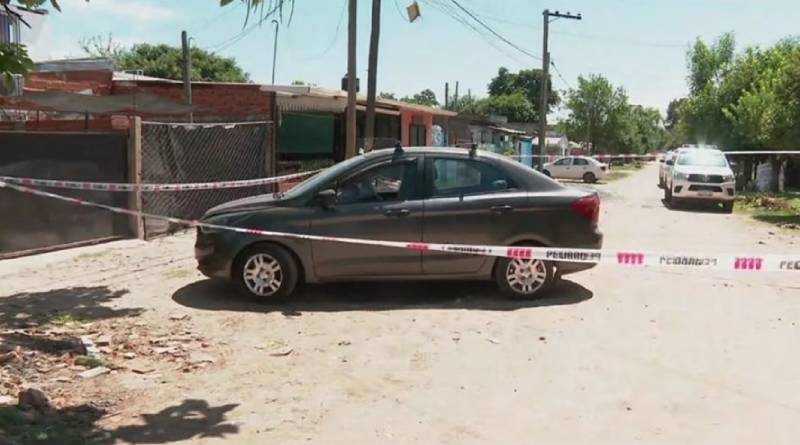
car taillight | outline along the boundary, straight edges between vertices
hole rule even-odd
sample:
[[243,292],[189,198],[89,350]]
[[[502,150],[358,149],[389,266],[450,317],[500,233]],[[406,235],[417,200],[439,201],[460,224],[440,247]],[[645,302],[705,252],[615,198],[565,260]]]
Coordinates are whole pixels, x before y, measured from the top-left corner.
[[577,212],[587,218],[591,222],[595,224],[599,221],[599,216],[600,200],[597,193],[585,196],[578,199],[572,203],[572,208]]

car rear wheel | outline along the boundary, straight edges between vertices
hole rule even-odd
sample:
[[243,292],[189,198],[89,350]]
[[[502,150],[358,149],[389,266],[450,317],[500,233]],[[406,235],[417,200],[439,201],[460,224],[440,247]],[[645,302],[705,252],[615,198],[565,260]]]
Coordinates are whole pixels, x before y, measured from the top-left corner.
[[593,172],[588,172],[583,175],[583,181],[586,183],[595,183],[597,179]]
[[292,256],[286,249],[274,244],[259,244],[246,249],[239,255],[234,266],[234,279],[242,292],[265,303],[280,303],[290,296],[296,286],[298,278],[298,268]]
[[543,170],[543,174],[544,174],[549,177],[553,177],[552,176],[549,170]]
[[664,189],[664,202],[668,205],[672,204],[672,194],[671,187],[668,187],[666,183],[665,182]]
[[552,262],[536,259],[503,258],[499,260],[494,273],[496,282],[500,290],[508,297],[518,299],[534,298],[545,294],[552,286],[555,280],[554,266]]

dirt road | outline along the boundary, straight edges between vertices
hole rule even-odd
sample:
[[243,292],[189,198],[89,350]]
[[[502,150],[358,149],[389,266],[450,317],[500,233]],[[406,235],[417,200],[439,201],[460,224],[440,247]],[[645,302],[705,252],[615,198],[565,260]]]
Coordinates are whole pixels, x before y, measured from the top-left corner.
[[[158,363],[158,377],[122,371],[75,384],[90,392],[126,394],[113,416],[98,419],[97,427],[123,442],[214,444],[219,443],[635,443],[796,443],[800,433],[800,358],[795,352],[800,340],[800,274],[633,270],[605,265],[567,278],[552,298],[521,303],[498,300],[491,284],[368,284],[309,287],[286,308],[269,308],[234,297],[226,286],[205,280],[193,270],[191,234],[147,243],[127,242],[0,262],[0,321],[19,308],[74,310],[93,320],[136,319],[141,331],[179,329],[209,338],[205,348],[215,359],[209,366],[189,371]],[[704,211],[671,211],[662,206],[653,165],[625,179],[597,187],[603,198],[601,221],[607,247],[699,253],[784,253],[798,251],[800,237],[733,215]]]

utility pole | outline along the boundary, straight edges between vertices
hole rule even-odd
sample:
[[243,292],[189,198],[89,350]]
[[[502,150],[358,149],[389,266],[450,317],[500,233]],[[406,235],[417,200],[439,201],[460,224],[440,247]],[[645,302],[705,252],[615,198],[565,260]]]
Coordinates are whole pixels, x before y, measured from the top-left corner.
[[278,40],[279,24],[278,20],[273,19],[272,22],[275,26],[274,39],[273,57],[272,64],[272,85],[276,84],[275,83],[276,62],[277,50]]
[[548,103],[549,77],[550,55],[548,49],[549,27],[550,17],[580,20],[582,19],[581,14],[573,15],[568,12],[564,15],[558,11],[550,12],[547,8],[543,12],[543,40],[542,63],[542,88],[539,121],[540,119],[539,144],[539,155],[537,164],[539,170],[543,170],[544,158],[546,150],[547,116]]
[[356,155],[356,116],[356,53],[357,9],[357,0],[349,0],[348,23],[348,36],[347,75],[348,80],[347,85],[346,133],[346,137],[345,158],[350,158]]
[[453,106],[456,107],[458,106],[459,90],[459,81],[456,81],[455,85],[455,89],[453,102]]
[[368,60],[367,100],[365,131],[365,148],[368,152],[374,148],[375,118],[375,109],[377,81],[377,68],[380,28],[381,0],[373,0],[372,5],[371,28],[370,42]]
[[[182,43],[183,65],[183,75],[184,89],[186,104],[191,106],[192,104],[191,66],[191,58],[189,42],[187,31],[183,30],[181,34]],[[189,111],[189,122],[193,124],[193,112]]]

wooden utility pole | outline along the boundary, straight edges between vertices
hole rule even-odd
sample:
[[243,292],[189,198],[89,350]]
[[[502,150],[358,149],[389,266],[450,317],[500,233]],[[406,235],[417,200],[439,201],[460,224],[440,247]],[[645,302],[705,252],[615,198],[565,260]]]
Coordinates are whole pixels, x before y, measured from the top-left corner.
[[573,15],[568,12],[563,14],[558,11],[551,12],[547,9],[543,10],[543,40],[542,63],[542,74],[541,101],[539,113],[540,127],[539,135],[538,139],[539,143],[539,155],[537,165],[539,170],[543,170],[544,158],[546,151],[548,98],[550,57],[548,49],[549,27],[550,16],[551,17],[581,20],[582,18],[581,14]]
[[375,112],[377,73],[378,49],[379,45],[380,31],[381,0],[373,0],[372,5],[371,28],[370,42],[368,60],[367,102],[365,129],[365,149],[368,151],[374,149],[375,117]]
[[357,116],[356,111],[356,47],[357,15],[357,0],[349,0],[348,23],[348,28],[347,83],[346,135],[345,158],[350,158],[356,155],[356,120]]
[[445,85],[445,100],[444,98],[445,109],[449,109],[449,83],[446,82]]
[[[181,34],[182,43],[183,65],[183,77],[185,98],[187,105],[192,105],[192,96],[191,73],[191,58],[189,42],[187,31],[183,30]],[[189,123],[193,122],[193,114],[190,110],[189,115]]]
[[459,92],[459,81],[456,81],[455,85],[455,89],[453,101],[453,106],[456,107],[458,106]]

